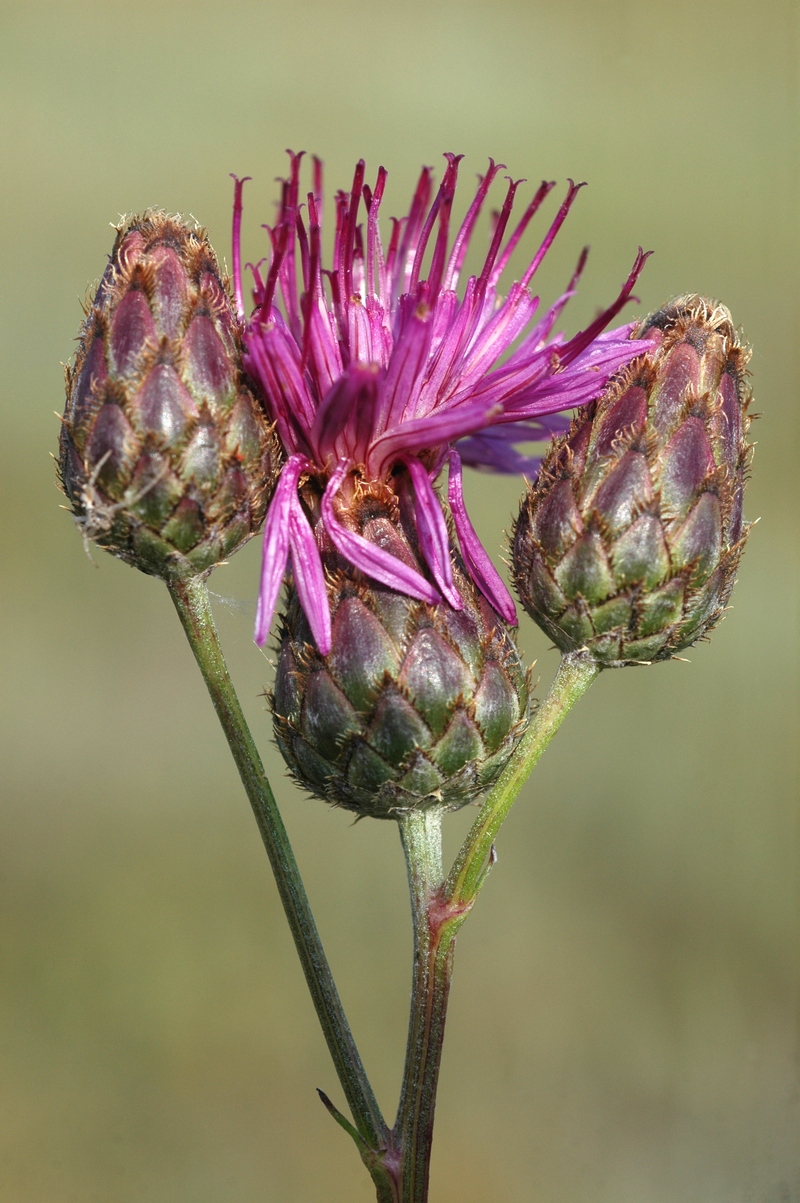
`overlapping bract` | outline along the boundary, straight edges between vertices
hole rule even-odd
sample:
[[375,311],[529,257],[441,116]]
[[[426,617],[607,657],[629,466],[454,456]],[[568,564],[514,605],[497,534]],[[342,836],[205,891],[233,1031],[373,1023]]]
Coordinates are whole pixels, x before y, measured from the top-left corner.
[[[595,398],[610,375],[642,349],[630,340],[631,326],[605,331],[628,298],[646,257],[640,252],[617,300],[586,329],[568,341],[552,332],[585,264],[585,253],[565,293],[537,319],[539,303],[529,286],[580,188],[572,183],[555,219],[527,270],[502,299],[499,282],[526,228],[553,185],[544,182],[509,235],[509,223],[519,181],[510,181],[481,271],[457,291],[465,257],[487,194],[501,167],[491,162],[461,225],[451,238],[450,222],[460,158],[449,154],[442,183],[434,195],[430,168],[422,172],[407,216],[394,221],[386,250],[378,227],[387,174],[381,167],[374,188],[365,185],[364,161],[358,163],[350,192],[335,195],[336,228],[332,269],[322,269],[322,185],[320,164],[315,159],[313,189],[300,204],[300,155],[293,155],[276,225],[269,231],[273,249],[265,275],[254,267],[256,308],[246,334],[246,365],[260,381],[287,460],[266,525],[256,642],[265,642],[288,559],[318,649],[325,655],[331,648],[331,619],[318,546],[309,523],[306,481],[321,495],[321,521],[332,545],[369,579],[433,604],[443,599],[457,610],[463,602],[453,575],[447,529],[433,482],[448,458],[451,468],[449,494],[455,530],[469,575],[506,622],[516,622],[514,603],[474,532],[461,499],[459,439],[468,463],[515,471],[524,463],[514,445],[563,427],[557,414]],[[357,534],[336,497],[352,478],[396,486],[401,477],[410,481],[424,575]],[[234,269],[241,303],[238,239],[242,184],[237,180],[234,216]]]
[[638,333],[659,338],[658,346],[623,369],[600,400],[577,416],[568,434],[554,444],[522,506],[513,541],[514,573],[519,595],[529,613],[565,653],[585,647],[600,664],[611,666],[667,659],[714,628],[731,594],[748,529],[742,518],[742,502],[751,449],[747,442],[750,395],[746,377],[749,349],[739,341],[727,308],[697,296],[686,296],[650,316]]
[[61,429],[59,475],[84,535],[145,572],[167,578],[201,574],[231,553],[260,527],[279,466],[280,452],[268,422],[242,370],[242,331],[213,251],[203,230],[155,210],[120,225],[110,260],[84,324],[74,366],[67,371],[67,403]]
[[[298,592],[291,589],[283,625],[272,707],[276,740],[294,778],[311,794],[364,815],[388,819],[419,808],[454,809],[477,798],[498,778],[527,723],[528,685],[512,635],[468,577],[458,556],[453,557],[454,579],[463,603],[458,610],[446,603],[432,605],[389,587],[371,584],[340,555],[321,532],[329,601],[333,615],[331,652],[323,657],[317,649]],[[358,491],[350,503],[357,531],[369,542],[389,549],[403,563],[423,573],[411,508],[396,499],[384,485]]]

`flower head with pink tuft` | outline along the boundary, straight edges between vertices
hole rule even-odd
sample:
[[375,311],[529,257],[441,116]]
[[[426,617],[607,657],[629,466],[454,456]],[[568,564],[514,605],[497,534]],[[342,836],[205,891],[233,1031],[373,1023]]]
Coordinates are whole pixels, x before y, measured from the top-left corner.
[[[433,482],[447,461],[449,466],[448,500],[465,567],[479,589],[508,623],[517,621],[513,600],[474,531],[463,502],[461,461],[502,471],[521,471],[535,462],[514,447],[566,427],[560,414],[597,398],[610,376],[644,349],[631,336],[633,324],[606,330],[628,299],[647,257],[640,249],[617,299],[586,328],[569,339],[552,332],[587,261],[584,251],[566,291],[537,318],[540,303],[529,287],[582,186],[572,183],[546,235],[521,278],[501,297],[497,289],[519,240],[554,184],[543,182],[509,234],[509,225],[519,181],[509,180],[501,211],[494,216],[489,248],[481,270],[459,290],[459,279],[481,209],[502,166],[491,161],[462,222],[451,240],[451,216],[461,156],[449,155],[441,184],[434,194],[431,168],[422,170],[406,217],[393,220],[386,249],[379,230],[379,215],[387,177],[381,166],[373,189],[364,182],[365,162],[358,162],[350,192],[337,192],[332,268],[322,267],[322,169],[316,158],[306,205],[300,204],[300,155],[290,154],[291,168],[283,190],[266,271],[253,266],[255,309],[247,324],[245,367],[261,386],[287,458],[267,515],[255,639],[265,643],[289,557],[298,594],[321,654],[330,650],[330,615],[319,538],[325,535],[338,552],[371,580],[421,600],[462,607],[453,577],[448,529]],[[349,527],[343,500],[362,484],[402,488],[411,499],[419,546],[431,579]],[[237,304],[244,317],[240,248],[243,181],[235,179],[234,276]],[[312,480],[320,500],[316,534],[300,491]]]

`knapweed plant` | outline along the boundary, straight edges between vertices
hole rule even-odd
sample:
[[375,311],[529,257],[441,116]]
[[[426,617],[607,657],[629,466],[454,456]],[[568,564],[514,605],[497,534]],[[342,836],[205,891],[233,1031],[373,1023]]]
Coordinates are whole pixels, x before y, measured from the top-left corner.
[[[252,303],[246,303],[240,252],[243,181],[235,180],[232,283],[222,273],[204,230],[155,210],[124,220],[80,334],[61,431],[59,475],[82,535],[167,585],[206,683],[255,814],[351,1118],[321,1099],[354,1141],[383,1203],[422,1203],[427,1199],[435,1101],[456,937],[495,861],[494,842],[514,799],[569,710],[603,669],[666,660],[710,632],[727,604],[747,530],[741,504],[749,461],[747,355],[725,307],[692,295],[675,300],[647,319],[612,328],[646,260],[640,249],[618,297],[585,329],[567,339],[556,328],[586,262],[585,251],[562,295],[546,309],[532,292],[534,277],[580,190],[572,184],[520,279],[504,285],[511,261],[553,185],[544,182],[517,216],[518,181],[511,180],[492,219],[482,266],[463,282],[463,266],[500,166],[491,161],[458,226],[451,220],[460,159],[449,154],[439,189],[423,169],[406,215],[380,228],[386,171],[369,187],[360,161],[351,188],[332,198],[333,255],[324,266],[322,168],[314,159],[309,193],[301,196],[301,156],[292,154],[265,260],[252,268]],[[293,778],[305,793],[356,813],[397,823],[407,864],[414,934],[413,981],[405,1068],[396,1119],[387,1123],[370,1085],[342,1008],[279,811],[226,668],[209,604],[208,574],[263,526],[263,558],[254,640],[266,643],[283,590],[271,704],[275,737]],[[529,475],[510,547],[513,583],[525,608],[559,648],[563,657],[546,699],[536,705],[514,638],[516,604],[469,520],[462,490],[462,464]],[[442,865],[441,826],[445,811],[477,805],[477,817],[452,867]],[[553,440],[542,464],[522,448],[545,438]],[[436,483],[447,472],[446,501]]]

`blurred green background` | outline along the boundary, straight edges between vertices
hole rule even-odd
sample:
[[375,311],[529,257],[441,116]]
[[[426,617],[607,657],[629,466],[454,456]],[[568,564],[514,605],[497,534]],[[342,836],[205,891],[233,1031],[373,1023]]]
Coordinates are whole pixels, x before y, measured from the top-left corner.
[[[639,286],[642,313],[689,289],[723,299],[752,342],[759,444],[746,513],[764,518],[750,540],[728,621],[683,664],[604,674],[558,736],[501,834],[498,867],[459,943],[434,1153],[432,1203],[800,1203],[798,1019],[798,301],[798,12],[792,1],[498,0],[247,2],[3,2],[0,17],[3,172],[2,409],[2,803],[0,822],[0,1199],[7,1203],[365,1203],[372,1191],[353,1149],[316,1101],[316,1085],[341,1101],[247,804],[163,587],[98,552],[95,571],[52,483],[63,374],[81,316],[78,300],[103,268],[117,214],[152,205],[195,215],[229,255],[230,170],[255,177],[246,190],[245,251],[257,258],[288,145],[322,154],[330,187],[347,185],[357,156],[391,171],[385,212],[402,209],[419,166],[450,150],[466,153],[462,186],[493,154],[517,176],[589,179],[543,275],[543,295],[555,296],[585,241],[594,250],[567,328],[573,329],[616,293],[639,243],[656,251]],[[405,1031],[410,945],[400,843],[391,824],[359,823],[300,796],[283,776],[260,695],[272,669],[250,641],[259,553],[255,541],[211,579],[231,667],[276,786],[355,1031],[386,1110],[395,1106]],[[499,553],[521,482],[474,476],[467,482],[483,536]],[[539,661],[542,693],[556,665],[546,641],[525,619],[521,642]],[[459,814],[447,825],[451,847],[471,816]]]

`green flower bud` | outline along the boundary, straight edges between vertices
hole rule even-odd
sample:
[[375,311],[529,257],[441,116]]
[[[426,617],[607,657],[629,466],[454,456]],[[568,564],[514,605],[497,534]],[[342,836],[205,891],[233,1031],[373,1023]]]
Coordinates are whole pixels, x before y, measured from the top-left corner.
[[567,434],[555,441],[523,503],[514,531],[512,548],[515,583],[526,610],[564,653],[586,647],[604,667],[667,659],[708,633],[718,622],[730,596],[748,529],[742,518],[743,493],[752,450],[746,439],[751,395],[745,379],[749,349],[739,341],[727,308],[693,295],[676,300],[647,319],[634,337],[658,339],[652,351],[634,360],[615,377],[598,401],[580,411]]
[[[464,606],[458,611],[444,601],[432,605],[372,582],[343,560],[329,543],[322,548],[332,620],[330,654],[320,655],[294,585],[290,583],[280,639],[280,653],[272,704],[276,741],[297,783],[313,795],[361,814],[388,819],[405,810],[434,807],[450,811],[478,798],[499,776],[524,730],[528,716],[528,684],[511,632],[476,588],[453,552],[454,582]],[[426,575],[412,521],[397,514],[396,500],[365,489],[352,513],[353,529]]]
[[228,285],[204,231],[156,210],[122,222],[108,264],[82,328],[74,365],[66,371],[67,399],[60,439],[59,478],[86,541],[90,539],[145,572],[167,579],[205,573],[244,543],[261,525],[278,466],[278,450],[263,410],[241,368],[242,330],[232,308]]

